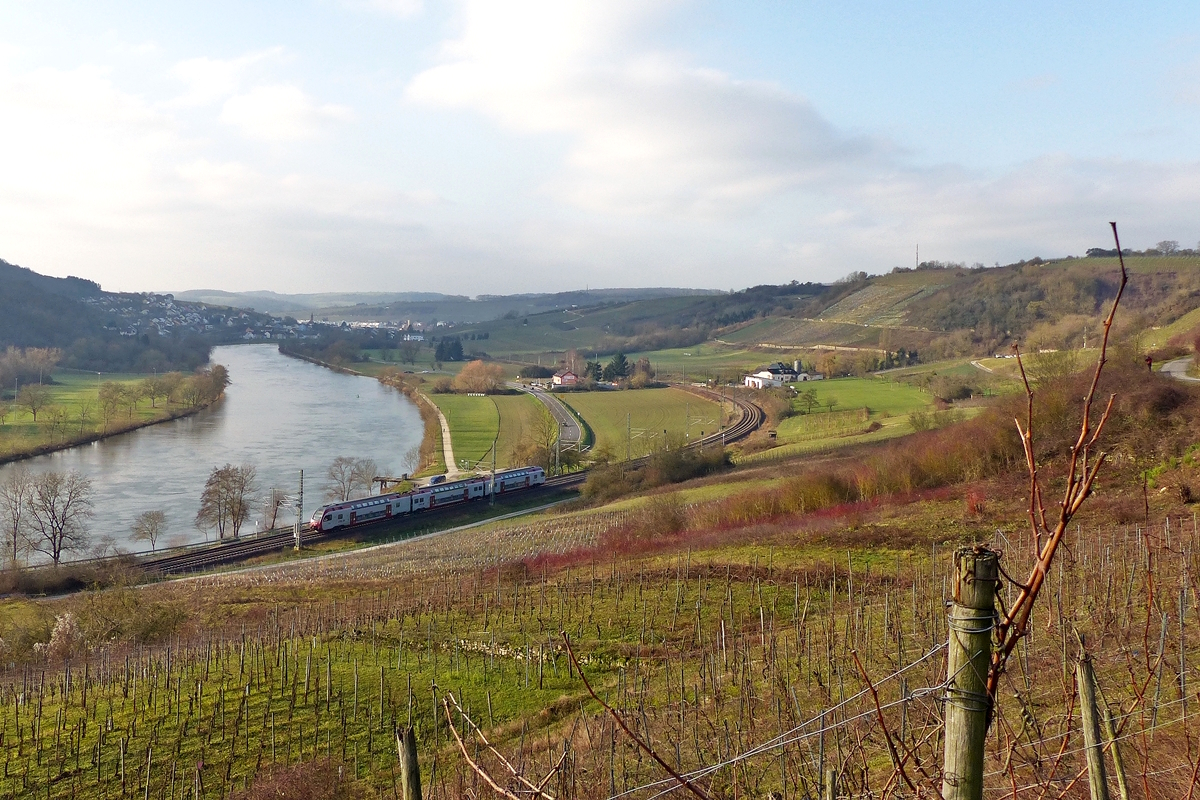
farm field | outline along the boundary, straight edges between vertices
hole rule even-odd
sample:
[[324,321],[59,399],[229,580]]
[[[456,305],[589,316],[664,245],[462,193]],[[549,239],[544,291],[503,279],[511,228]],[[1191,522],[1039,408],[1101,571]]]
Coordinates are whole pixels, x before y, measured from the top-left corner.
[[[834,402],[833,411],[869,408],[873,415],[902,415],[926,408],[932,404],[932,397],[925,392],[903,383],[875,378],[839,378],[830,380],[807,382],[796,384],[796,389],[802,395],[810,391],[814,392],[820,408],[828,410],[830,402]],[[796,410],[806,410],[800,397],[792,401]]]
[[474,463],[486,458],[485,468],[490,468],[491,449],[498,436],[496,457],[498,466],[524,466],[509,464],[513,447],[524,437],[532,435],[541,410],[540,402],[528,394],[477,397],[448,394],[429,394],[430,399],[439,407],[450,425],[452,444],[456,459],[461,463],[464,459]]
[[708,342],[690,347],[638,352],[626,354],[631,363],[643,358],[648,358],[660,377],[668,376],[682,380],[703,380],[718,373],[729,376],[735,373],[746,372],[775,361],[789,362],[802,357],[811,358],[811,351],[804,352],[800,351],[791,352],[779,351],[761,352],[749,349],[735,348]]
[[651,389],[601,392],[564,393],[557,396],[580,415],[592,430],[596,438],[595,447],[605,449],[618,458],[625,457],[627,441],[627,426],[630,456],[635,458],[649,453],[663,444],[664,436],[681,440],[688,434],[694,437],[710,434],[719,430],[721,415],[719,404],[677,388]]

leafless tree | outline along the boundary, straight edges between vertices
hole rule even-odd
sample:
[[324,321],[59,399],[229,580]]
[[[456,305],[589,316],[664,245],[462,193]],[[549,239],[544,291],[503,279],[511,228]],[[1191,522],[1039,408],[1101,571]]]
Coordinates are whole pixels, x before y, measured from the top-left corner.
[[32,494],[32,478],[23,467],[18,466],[12,470],[0,484],[0,514],[3,514],[4,534],[4,548],[11,567],[18,567],[25,545],[25,535],[29,522],[29,505]]
[[357,459],[345,456],[338,456],[327,469],[324,487],[326,499],[341,502],[349,500],[356,494],[369,494],[375,477],[378,473],[378,467],[372,459]]
[[131,538],[135,541],[146,541],[150,543],[153,552],[156,548],[157,541],[166,528],[166,515],[161,509],[140,513],[132,526],[132,534]]
[[265,518],[270,521],[266,528],[271,529],[275,528],[279,511],[287,504],[288,496],[285,491],[277,487],[271,487],[264,498],[262,510]]
[[227,532],[237,538],[254,505],[254,493],[256,489],[256,471],[253,466],[245,465],[237,467],[227,463],[224,467],[213,467],[201,496],[201,504],[195,520],[196,526],[202,530],[215,529],[219,539],[224,539]]
[[419,341],[406,340],[400,343],[399,348],[402,361],[409,364],[414,364],[419,355],[421,344]]
[[98,393],[98,402],[100,407],[103,424],[106,429],[109,422],[115,414],[121,403],[122,395],[121,385],[113,381],[106,381],[99,386]]
[[79,423],[79,435],[82,436],[84,434],[85,428],[91,424],[93,417],[93,408],[91,404],[87,402],[81,402],[77,409],[76,418]]
[[65,431],[69,421],[69,415],[67,410],[60,406],[54,406],[49,408],[45,415],[52,431],[61,439],[65,438]]
[[59,564],[63,554],[85,548],[88,541],[86,522],[93,514],[90,480],[76,471],[66,472],[49,471],[33,477],[29,513],[30,524],[27,533],[27,540],[31,548],[50,557],[55,566]]
[[36,423],[39,412],[50,403],[50,389],[42,384],[27,384],[20,389],[16,399],[18,404],[28,412]]

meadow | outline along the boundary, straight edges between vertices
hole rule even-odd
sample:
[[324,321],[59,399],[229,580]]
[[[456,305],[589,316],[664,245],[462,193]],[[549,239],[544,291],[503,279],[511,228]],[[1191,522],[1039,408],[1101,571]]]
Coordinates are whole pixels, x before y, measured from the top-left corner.
[[615,458],[624,458],[628,444],[630,457],[636,458],[661,448],[666,442],[711,434],[719,430],[722,420],[722,411],[719,403],[677,388],[657,388],[653,389],[563,393],[557,396],[583,419],[591,429],[596,439],[595,448],[609,451]]
[[533,436],[541,414],[541,404],[529,394],[476,397],[448,394],[429,394],[430,398],[445,415],[450,426],[455,458],[461,462],[465,459],[474,463],[486,458],[485,468],[489,468],[493,441],[497,442],[496,451],[497,465],[502,467],[513,466],[509,461],[515,445],[526,437]]
[[107,423],[103,418],[98,395],[100,382],[115,382],[124,387],[137,387],[147,375],[105,373],[101,374],[60,370],[53,373],[51,383],[46,385],[50,395],[46,407],[39,410],[36,424],[30,412],[13,400],[0,400],[7,410],[0,424],[0,459],[42,452],[102,433],[111,433],[170,418],[173,407],[159,397],[153,408],[149,399],[141,399],[134,405],[123,405],[114,411]]

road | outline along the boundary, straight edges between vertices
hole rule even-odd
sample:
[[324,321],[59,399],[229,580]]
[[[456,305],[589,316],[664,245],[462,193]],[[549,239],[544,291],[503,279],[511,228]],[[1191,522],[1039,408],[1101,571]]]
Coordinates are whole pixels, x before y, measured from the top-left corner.
[[558,423],[560,427],[560,442],[563,447],[574,447],[578,449],[583,438],[582,430],[576,418],[563,404],[559,399],[544,391],[530,388],[526,390],[537,398],[550,413]]
[[1160,371],[1170,377],[1187,382],[1200,382],[1200,378],[1198,378],[1187,375],[1187,371],[1192,359],[1190,356],[1169,361],[1163,364]]

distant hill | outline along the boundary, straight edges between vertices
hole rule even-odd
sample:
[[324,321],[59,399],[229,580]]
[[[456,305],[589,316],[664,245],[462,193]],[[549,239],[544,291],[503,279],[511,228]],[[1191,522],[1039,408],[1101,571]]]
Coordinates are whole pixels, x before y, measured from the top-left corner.
[[178,299],[212,305],[240,308],[251,308],[257,311],[275,313],[307,314],[319,309],[338,306],[352,306],[360,304],[376,304],[422,302],[452,299],[466,301],[467,297],[454,297],[438,293],[422,292],[385,293],[381,292],[348,293],[283,294],[270,291],[231,292],[214,289],[199,289],[171,293]]
[[406,320],[428,324],[438,321],[473,323],[501,318],[506,314],[526,315],[556,309],[666,297],[718,295],[718,291],[663,287],[603,289],[541,294],[533,293],[510,295],[481,295],[475,298],[426,292],[281,294],[269,291],[229,292],[218,290],[191,290],[174,293],[175,298],[210,304],[252,309],[272,313],[287,313],[299,317],[314,316],[318,319],[356,321],[402,322]]

